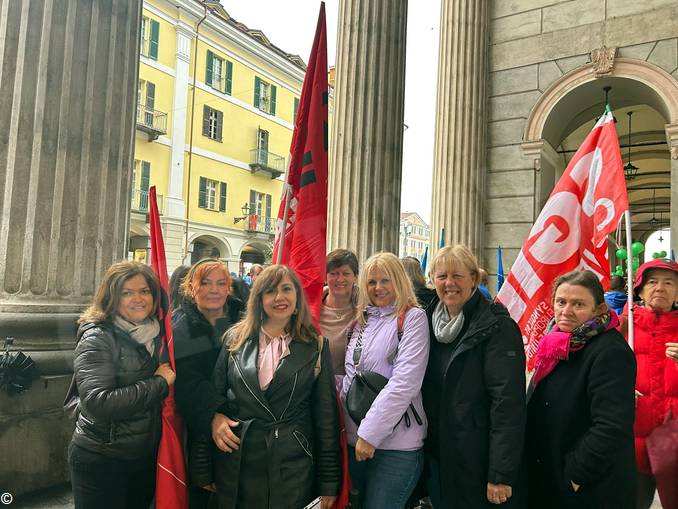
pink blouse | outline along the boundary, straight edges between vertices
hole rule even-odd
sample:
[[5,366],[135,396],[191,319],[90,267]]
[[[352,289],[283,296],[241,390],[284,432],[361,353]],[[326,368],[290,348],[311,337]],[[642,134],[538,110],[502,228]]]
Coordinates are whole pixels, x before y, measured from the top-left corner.
[[259,342],[259,350],[257,367],[260,386],[262,390],[266,390],[270,384],[281,359],[290,354],[289,346],[293,338],[288,334],[284,334],[274,337],[272,336],[262,327],[260,331]]

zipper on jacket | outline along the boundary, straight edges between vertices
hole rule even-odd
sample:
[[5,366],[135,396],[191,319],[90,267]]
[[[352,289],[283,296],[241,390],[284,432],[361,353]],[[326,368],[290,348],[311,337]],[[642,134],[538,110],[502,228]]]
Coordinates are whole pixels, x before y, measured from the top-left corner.
[[270,409],[260,400],[252,389],[247,382],[242,372],[237,360],[233,356],[233,361],[240,376],[244,384],[250,393],[259,404],[273,417],[274,421],[277,421],[276,417]]

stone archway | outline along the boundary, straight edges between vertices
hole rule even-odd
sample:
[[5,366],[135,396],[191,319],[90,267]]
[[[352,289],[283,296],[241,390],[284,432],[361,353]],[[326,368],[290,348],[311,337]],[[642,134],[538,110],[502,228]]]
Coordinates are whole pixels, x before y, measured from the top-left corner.
[[615,109],[629,108],[636,105],[646,105],[664,118],[659,133],[666,138],[666,158],[668,158],[669,189],[667,194],[670,204],[669,214],[672,236],[672,248],[678,253],[678,80],[660,68],[648,62],[627,58],[617,58],[611,72],[601,78],[593,63],[582,66],[561,77],[537,101],[529,114],[521,145],[522,152],[525,156],[533,159],[535,172],[535,215],[542,208],[567,160],[557,148],[569,133],[583,123],[596,117],[601,111],[602,87],[609,85],[616,92],[610,101]]
[[223,240],[211,235],[200,234],[196,234],[189,239],[192,248],[191,261],[190,259],[191,264],[195,263],[201,259],[208,257],[226,259],[230,258],[231,254],[230,246]]

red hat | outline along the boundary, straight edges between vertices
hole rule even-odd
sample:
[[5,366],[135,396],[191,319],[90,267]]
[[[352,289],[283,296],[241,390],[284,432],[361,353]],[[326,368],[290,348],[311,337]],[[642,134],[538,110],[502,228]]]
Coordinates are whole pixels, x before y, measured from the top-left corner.
[[635,297],[638,298],[638,293],[644,282],[644,276],[646,272],[652,269],[663,269],[671,271],[678,275],[678,263],[666,258],[656,259],[643,263],[638,269],[634,279],[633,292]]

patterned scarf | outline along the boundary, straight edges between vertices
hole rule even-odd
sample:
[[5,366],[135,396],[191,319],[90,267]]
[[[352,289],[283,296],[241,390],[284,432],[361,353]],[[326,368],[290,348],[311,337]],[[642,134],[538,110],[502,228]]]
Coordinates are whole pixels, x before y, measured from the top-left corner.
[[556,325],[540,340],[536,356],[535,367],[535,372],[532,379],[532,383],[534,387],[542,380],[552,372],[560,361],[568,359],[570,353],[580,350],[585,347],[589,340],[606,331],[615,328],[619,325],[619,320],[615,311],[609,311],[608,313],[595,317],[583,323],[570,332],[562,332]]

